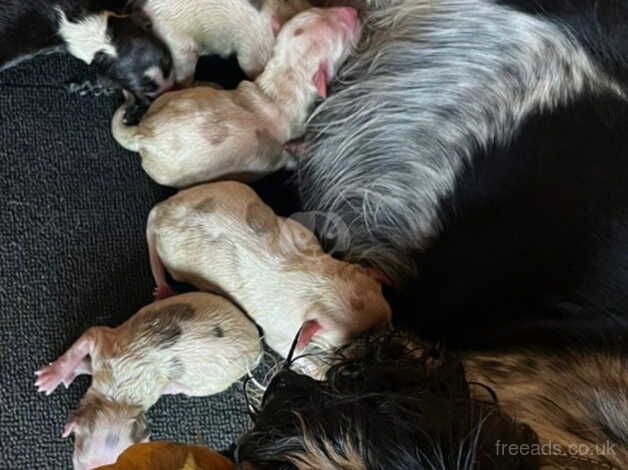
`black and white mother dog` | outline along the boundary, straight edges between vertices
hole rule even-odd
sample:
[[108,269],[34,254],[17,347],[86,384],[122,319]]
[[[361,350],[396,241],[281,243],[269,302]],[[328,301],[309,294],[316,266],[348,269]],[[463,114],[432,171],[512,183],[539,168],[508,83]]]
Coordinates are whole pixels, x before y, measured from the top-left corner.
[[[306,208],[336,214],[349,226],[350,243],[345,257],[370,264],[388,274],[403,296],[403,308],[396,311],[397,320],[424,335],[462,345],[494,345],[501,335],[508,345],[514,339],[525,341],[557,340],[554,332],[628,331],[628,2],[624,0],[373,0],[360,52],[341,70],[333,93],[318,109],[309,126],[306,142],[307,161],[300,167],[299,186]],[[537,335],[537,327],[550,335]]]
[[[542,445],[559,444],[556,455],[543,454],[539,461],[501,463],[488,451],[506,440],[511,426],[503,420],[488,439],[494,445],[465,447],[469,434],[461,424],[472,422],[481,430],[483,419],[475,412],[467,420],[450,411],[429,420],[429,410],[446,410],[444,386],[461,379],[429,372],[432,359],[405,365],[410,352],[382,353],[378,346],[368,346],[366,356],[342,360],[323,382],[313,383],[298,375],[278,375],[270,386],[253,430],[240,441],[239,457],[258,468],[311,469],[504,468],[627,468],[628,434],[628,1],[620,0],[371,0],[361,48],[339,73],[332,94],[315,112],[305,139],[305,160],[299,169],[298,184],[306,209],[331,213],[343,219],[351,236],[345,258],[370,264],[387,274],[394,286],[394,321],[419,335],[460,349],[468,383],[486,387],[509,416],[531,427]],[[321,229],[320,236],[338,235],[338,225]],[[455,403],[474,403],[462,395],[451,395]],[[429,427],[441,423],[441,432]]]

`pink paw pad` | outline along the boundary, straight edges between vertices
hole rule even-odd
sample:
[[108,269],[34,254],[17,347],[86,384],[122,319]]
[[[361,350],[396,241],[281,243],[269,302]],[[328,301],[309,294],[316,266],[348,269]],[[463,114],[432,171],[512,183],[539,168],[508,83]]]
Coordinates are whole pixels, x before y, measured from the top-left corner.
[[49,396],[62,382],[67,387],[70,385],[74,378],[73,370],[68,370],[64,365],[56,361],[37,371],[35,374],[38,377],[34,385],[38,388],[38,392],[42,392]]

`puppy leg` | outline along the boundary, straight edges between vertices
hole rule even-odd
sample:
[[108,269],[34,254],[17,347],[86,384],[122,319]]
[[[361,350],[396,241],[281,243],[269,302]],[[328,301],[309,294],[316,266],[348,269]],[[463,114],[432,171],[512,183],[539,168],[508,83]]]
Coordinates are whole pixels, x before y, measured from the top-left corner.
[[152,229],[151,217],[149,215],[149,220],[147,226],[147,241],[149,253],[149,259],[151,270],[156,286],[153,292],[154,299],[158,300],[166,298],[176,294],[176,293],[169,285],[166,279],[166,272],[163,264],[157,252],[155,244],[155,235]]
[[35,383],[39,392],[45,392],[46,395],[50,395],[57,387],[60,383],[64,384],[67,389],[76,376],[83,374],[91,374],[91,363],[87,356],[94,353],[97,344],[107,328],[101,327],[94,327],[89,329],[61,356],[57,360],[45,367],[39,370],[35,373],[38,377]]

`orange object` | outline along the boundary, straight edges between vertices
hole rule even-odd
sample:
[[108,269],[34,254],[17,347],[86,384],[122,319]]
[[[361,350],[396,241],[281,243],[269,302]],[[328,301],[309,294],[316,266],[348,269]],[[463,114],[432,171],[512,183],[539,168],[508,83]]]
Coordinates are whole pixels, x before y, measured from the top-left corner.
[[235,470],[235,464],[225,457],[207,448],[201,446],[189,445],[166,442],[151,442],[137,444],[132,446],[122,453],[115,464],[100,467],[96,470]]

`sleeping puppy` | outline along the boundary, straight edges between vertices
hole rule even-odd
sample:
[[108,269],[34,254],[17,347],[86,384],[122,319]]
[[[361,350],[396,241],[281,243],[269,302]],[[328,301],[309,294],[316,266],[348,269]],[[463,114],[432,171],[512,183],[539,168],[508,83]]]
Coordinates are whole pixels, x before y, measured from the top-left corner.
[[0,8],[0,71],[39,53],[64,51],[92,66],[108,85],[118,86],[130,92],[135,98],[136,105],[129,110],[127,119],[133,121],[138,107],[147,107],[151,100],[174,85],[174,76],[170,52],[166,46],[150,29],[150,21],[143,14],[120,15],[109,9],[117,7],[119,12],[124,2],[103,1],[87,2],[76,0],[65,0],[54,2],[43,0],[4,0]]
[[179,188],[229,175],[245,175],[250,179],[275,171],[292,163],[292,158],[283,152],[283,144],[303,134],[304,123],[317,95],[326,96],[326,86],[335,71],[348,55],[360,32],[356,11],[351,8],[332,8],[328,9],[312,9],[301,13],[288,22],[278,35],[276,46],[264,72],[253,82],[243,81],[236,90],[224,91],[199,87],[172,92],[162,96],[154,103],[138,126],[128,127],[123,125],[124,106],[117,111],[112,121],[112,132],[117,141],[126,148],[140,153],[144,170],[158,183]]
[[206,184],[182,191],[152,208],[147,223],[147,235],[151,268],[157,285],[156,296],[161,297],[171,293],[166,280],[165,267],[175,280],[191,284],[200,289],[224,293],[241,306],[263,330],[266,343],[281,355],[286,356],[294,339],[301,330],[297,346],[300,351],[312,341],[322,347],[342,345],[352,337],[371,328],[386,327],[390,320],[390,308],[382,294],[382,288],[375,275],[365,268],[337,260],[322,250],[315,236],[296,220],[276,216],[251,188],[241,183],[228,181]]
[[78,374],[89,374],[93,376],[92,385],[81,401],[79,409],[73,412],[64,431],[64,437],[75,434],[74,469],[79,470],[92,468],[115,462],[119,454],[132,444],[149,440],[144,414],[162,395],[182,393],[191,396],[206,396],[224,391],[241,377],[256,366],[261,353],[261,343],[257,327],[235,306],[224,298],[207,293],[191,292],[147,305],[118,328],[94,327],[89,329],[57,360],[37,372],[38,378],[36,384],[41,392],[52,393],[62,382],[67,388]]
[[173,56],[177,83],[189,85],[193,78],[198,57],[202,55],[219,55],[225,57],[235,54],[242,69],[249,78],[254,78],[261,73],[270,58],[276,35],[282,24],[299,12],[310,7],[308,0],[262,0],[258,1],[240,0],[139,0],[133,4],[151,20],[155,31],[167,44]]

